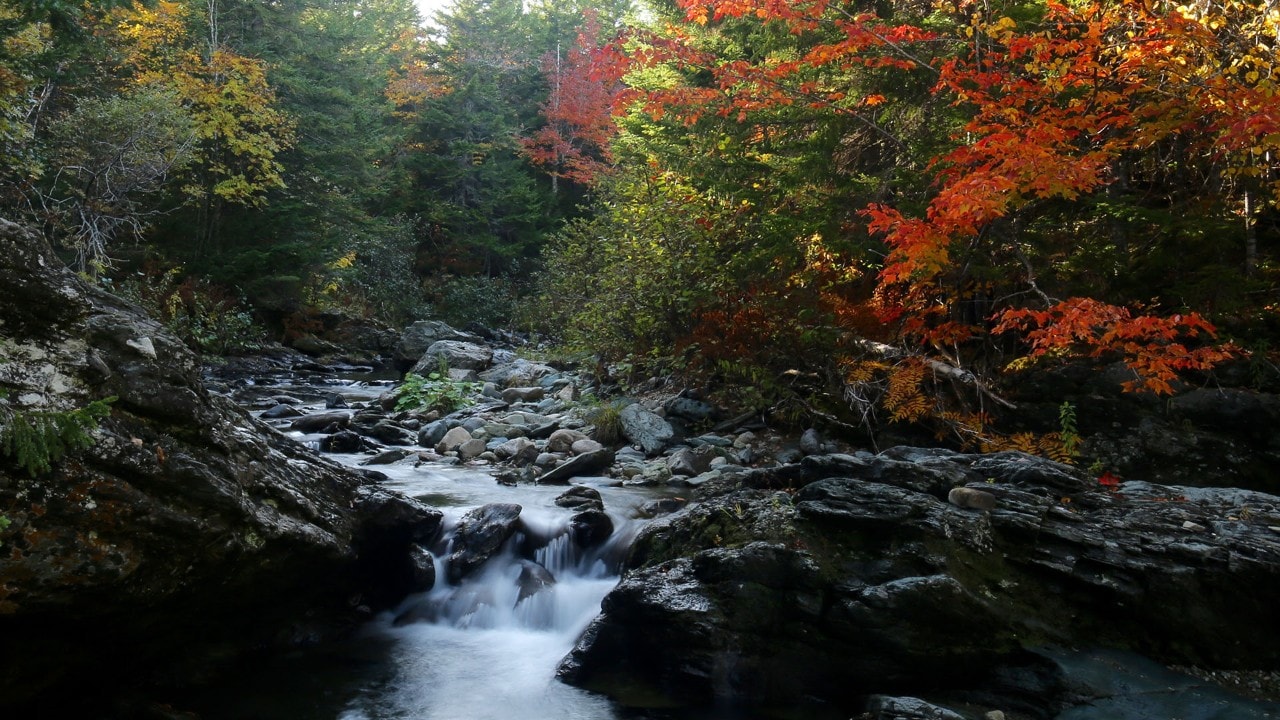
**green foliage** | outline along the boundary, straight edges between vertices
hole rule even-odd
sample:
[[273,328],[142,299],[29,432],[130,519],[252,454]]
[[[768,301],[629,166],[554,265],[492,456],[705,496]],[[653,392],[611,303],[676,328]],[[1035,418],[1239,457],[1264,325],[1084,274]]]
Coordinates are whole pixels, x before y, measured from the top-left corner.
[[110,406],[117,398],[111,397],[92,402],[83,408],[67,411],[30,411],[13,409],[7,402],[0,401],[0,453],[12,459],[33,477],[48,470],[68,453],[90,447],[94,442],[92,434],[98,427],[100,421],[110,413]]
[[492,328],[506,326],[511,322],[517,298],[515,286],[511,279],[474,276],[470,277],[449,277],[439,282],[433,293],[436,314],[450,324],[461,327],[473,322]]
[[1059,407],[1059,435],[1063,453],[1068,457],[1074,458],[1078,452],[1081,439],[1078,433],[1076,410],[1072,403],[1064,401]]
[[265,334],[238,294],[211,283],[194,278],[181,278],[183,268],[176,267],[164,272],[138,273],[127,275],[117,282],[105,277],[103,282],[113,291],[139,304],[194,349],[214,355],[246,354],[261,349]]
[[426,377],[412,373],[408,374],[396,392],[397,399],[396,406],[397,411],[424,409],[432,409],[446,414],[474,404],[474,395],[478,392],[480,386],[476,383],[449,379],[446,371],[429,373]]

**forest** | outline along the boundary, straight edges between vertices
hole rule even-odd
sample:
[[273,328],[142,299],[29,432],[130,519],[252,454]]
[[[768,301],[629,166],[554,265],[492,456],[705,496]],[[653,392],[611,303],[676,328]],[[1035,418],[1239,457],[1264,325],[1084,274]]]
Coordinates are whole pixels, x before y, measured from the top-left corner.
[[821,420],[837,428],[916,425],[957,446],[1070,454],[1069,426],[1050,439],[998,426],[1005,391],[1021,372],[1074,359],[1125,364],[1129,390],[1167,396],[1182,378],[1205,378],[1223,361],[1244,363],[1254,384],[1274,383],[1280,323],[1280,101],[1280,9],[1270,0],[940,1],[624,0],[458,0],[426,20],[408,0],[158,0],[135,2],[5,0],[0,6],[0,192],[4,216],[39,229],[84,277],[140,302],[206,354],[237,354],[314,335],[334,313],[398,326],[425,317],[518,330],[628,377],[675,376],[790,422]]

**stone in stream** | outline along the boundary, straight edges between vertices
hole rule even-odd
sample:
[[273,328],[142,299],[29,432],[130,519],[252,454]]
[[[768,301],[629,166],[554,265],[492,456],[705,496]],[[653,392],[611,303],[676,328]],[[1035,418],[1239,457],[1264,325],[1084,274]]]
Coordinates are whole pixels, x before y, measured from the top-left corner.
[[442,440],[450,429],[448,423],[442,420],[435,420],[423,426],[418,432],[417,441],[417,445],[427,448],[435,448],[438,443]]
[[553,432],[547,437],[546,452],[559,453],[566,453],[571,451],[573,444],[581,440],[588,439],[586,435],[578,431],[569,429],[558,429]]
[[590,509],[575,514],[570,520],[570,530],[572,539],[579,547],[590,548],[603,544],[612,534],[614,527],[611,518],[602,510]]
[[303,417],[305,413],[292,405],[282,404],[278,404],[262,412],[259,416],[263,419],[282,419]]
[[572,487],[560,495],[554,500],[554,504],[560,507],[577,510],[603,510],[603,501],[599,491],[593,488],[579,485]]
[[320,438],[319,447],[322,452],[347,454],[359,452],[364,447],[366,442],[360,434],[349,430],[345,430]]
[[374,456],[361,461],[359,465],[373,465],[392,464],[398,462],[411,454],[408,450],[398,449],[391,449],[381,452]]
[[442,340],[450,340],[468,342],[476,342],[480,339],[473,334],[460,331],[440,321],[428,320],[416,322],[405,328],[391,358],[398,370],[404,370],[413,366],[435,342]]
[[578,455],[538,477],[537,484],[553,484],[566,483],[573,477],[584,476],[603,471],[613,464],[614,453],[606,448],[595,452]]
[[329,428],[345,428],[350,424],[351,413],[344,411],[329,411],[307,415],[296,419],[289,425],[291,430],[304,433],[315,433],[324,431]]
[[545,589],[553,587],[556,582],[554,575],[540,564],[527,560],[520,560],[520,572],[516,581],[519,588],[517,599],[517,604]]
[[494,503],[472,509],[461,518],[455,530],[448,562],[447,576],[450,582],[455,584],[478,568],[495,553],[515,532],[519,524],[519,516],[522,510],[521,505],[509,503]]

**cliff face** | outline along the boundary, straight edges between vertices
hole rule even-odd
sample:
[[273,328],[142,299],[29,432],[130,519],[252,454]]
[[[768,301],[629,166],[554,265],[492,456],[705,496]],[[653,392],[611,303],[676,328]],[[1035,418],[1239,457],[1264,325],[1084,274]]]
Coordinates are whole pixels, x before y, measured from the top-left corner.
[[204,389],[193,353],[137,308],[82,281],[59,263],[40,239],[18,226],[0,219],[0,386],[10,411],[27,414],[81,408],[96,399],[117,397],[90,446],[34,476],[9,458],[0,458],[0,512],[10,523],[0,533],[0,707],[55,703],[50,690],[74,682],[91,708],[95,689],[184,682],[251,648],[306,639],[354,608],[408,590],[410,545],[428,540],[439,530],[439,512],[381,490],[335,463],[323,460]]

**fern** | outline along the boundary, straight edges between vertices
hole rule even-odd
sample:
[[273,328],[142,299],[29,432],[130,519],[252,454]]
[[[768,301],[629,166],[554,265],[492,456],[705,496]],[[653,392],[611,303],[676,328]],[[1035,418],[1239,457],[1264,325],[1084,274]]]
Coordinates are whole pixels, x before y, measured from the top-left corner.
[[52,468],[52,464],[62,459],[67,453],[90,447],[94,441],[92,434],[98,427],[99,422],[110,413],[110,405],[117,398],[111,397],[95,401],[83,408],[67,411],[44,411],[30,412],[11,409],[7,404],[0,404],[0,454],[12,459],[33,477]]

